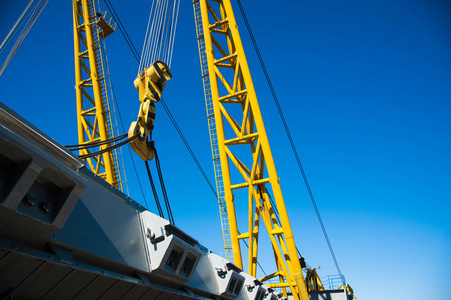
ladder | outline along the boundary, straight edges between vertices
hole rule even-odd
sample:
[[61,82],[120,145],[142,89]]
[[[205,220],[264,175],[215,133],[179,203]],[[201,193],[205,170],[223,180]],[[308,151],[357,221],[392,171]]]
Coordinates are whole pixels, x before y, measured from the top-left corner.
[[[97,24],[98,19],[96,5],[98,9],[99,5],[99,0],[89,0],[90,4],[90,8],[91,24],[93,24],[93,35],[95,50],[95,54],[98,77],[100,82],[102,103],[106,122],[108,138],[116,137],[118,133],[117,119],[116,121],[115,114],[114,105],[110,106],[110,102],[113,101],[112,94],[109,98],[107,86],[111,90],[110,78],[108,70],[108,64],[106,54],[102,52],[104,46],[103,39],[106,36],[101,36],[102,27]],[[117,184],[117,188],[123,192],[126,184],[127,183],[121,179],[123,173],[125,179],[125,173],[123,170],[123,166],[120,168],[118,156],[120,158],[122,154],[121,150],[115,149],[111,151],[111,155],[113,164],[113,174]],[[106,65],[106,71],[104,70]]]
[[193,1],[195,23],[196,21],[196,29],[200,60],[206,107],[208,124],[211,146],[214,169],[218,201],[219,207],[226,259],[234,262],[229,223],[225,198],[224,186],[223,182],[222,169],[220,161],[216,126],[214,114],[209,75],[208,64],[205,49],[205,44],[199,0]]

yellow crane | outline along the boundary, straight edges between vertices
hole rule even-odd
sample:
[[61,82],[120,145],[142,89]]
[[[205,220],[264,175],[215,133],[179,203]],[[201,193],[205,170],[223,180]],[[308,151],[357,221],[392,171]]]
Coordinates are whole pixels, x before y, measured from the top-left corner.
[[123,191],[123,182],[118,161],[118,154],[116,150],[107,150],[111,145],[110,141],[114,136],[113,130],[115,126],[108,94],[107,72],[102,51],[102,40],[114,31],[115,26],[105,20],[105,14],[96,13],[96,2],[92,0],[73,0],[74,42],[75,70],[78,134],[80,148],[80,156],[88,156],[92,152],[86,148],[81,148],[85,145],[98,145],[98,152],[104,152],[85,159],[86,164],[92,172],[102,178],[115,187]]
[[[300,262],[272,154],[251,76],[230,0],[194,0],[193,3],[202,73],[215,172],[217,189],[227,258],[231,259],[238,267],[243,268],[243,257],[239,240],[246,240],[248,245],[248,273],[253,276],[257,275],[257,259],[260,230],[264,227],[270,239],[276,264],[276,271],[260,280],[264,281],[278,279],[278,283],[265,283],[271,287],[282,289],[286,297],[288,287],[295,299],[309,300]],[[248,221],[244,232],[239,232],[235,205],[248,204]],[[247,192],[241,193],[242,197],[235,197],[236,192],[243,189]],[[270,202],[270,189],[274,197],[274,203]],[[280,224],[274,212],[278,211]]]
[[[97,13],[96,0],[73,0],[75,66],[78,133],[80,150],[80,155],[94,174],[104,179],[113,186],[123,191],[125,182],[122,180],[116,147],[111,147],[114,140],[114,121],[107,80],[108,74],[107,63],[104,58],[102,40],[115,31],[115,26],[105,20],[106,13]],[[171,77],[169,67],[164,63],[159,61],[153,63],[139,74],[134,83],[136,88],[139,92],[140,107],[137,121],[132,123],[128,133],[131,147],[144,161],[151,160],[154,155],[154,149],[153,142],[148,141],[148,136],[152,133],[155,115],[155,103],[159,101],[165,84]],[[96,151],[90,151],[88,146],[96,145]]]
[[[270,287],[281,288],[286,297],[291,293],[294,299],[309,300],[307,289],[279,181],[256,94],[230,0],[194,0],[193,3],[211,143],[226,255],[238,268],[243,268],[243,257],[247,257],[248,274],[257,277],[257,261],[260,233],[266,230],[274,253],[275,271],[260,279]],[[100,41],[115,30],[104,19],[104,15],[96,14],[94,0],[73,0],[77,104],[79,139],[80,145],[106,141],[113,137],[111,119],[106,88]],[[169,69],[163,62],[155,62],[138,75],[134,85],[139,91],[141,105],[137,122],[133,122],[129,132],[129,139],[139,133],[140,137],[131,142],[132,149],[145,161],[153,158],[152,144],[147,143],[147,137],[153,128],[154,103],[159,101],[165,83],[171,76]],[[117,162],[117,157],[112,150],[87,159],[87,163],[93,172],[114,186],[120,188],[121,182]],[[247,223],[243,231],[239,231],[235,205],[248,205]],[[249,248],[247,254],[243,255],[240,240],[246,240]],[[107,143],[100,146],[100,151],[111,146]],[[80,154],[87,154],[88,150],[83,149]],[[274,201],[270,198],[273,193]]]

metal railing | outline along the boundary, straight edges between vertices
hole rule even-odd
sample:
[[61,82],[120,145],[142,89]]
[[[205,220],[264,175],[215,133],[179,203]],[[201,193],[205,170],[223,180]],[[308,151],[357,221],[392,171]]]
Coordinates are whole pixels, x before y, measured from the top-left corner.
[[342,275],[328,275],[330,276],[320,277],[321,281],[322,282],[325,289],[326,290],[334,290],[339,289],[339,286],[346,286],[346,284],[345,277]]

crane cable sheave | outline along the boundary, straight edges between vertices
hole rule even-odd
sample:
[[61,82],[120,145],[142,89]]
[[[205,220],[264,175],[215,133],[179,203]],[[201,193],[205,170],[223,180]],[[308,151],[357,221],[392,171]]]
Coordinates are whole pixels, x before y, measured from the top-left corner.
[[139,134],[130,144],[131,148],[145,161],[152,160],[155,154],[155,150],[154,142],[147,139],[152,133],[154,127],[156,110],[154,103],[159,102],[166,82],[172,78],[172,75],[168,66],[163,61],[156,61],[147,68],[140,72],[134,81],[134,86],[139,92],[139,100],[141,104],[138,115],[137,121],[131,123],[128,133],[128,137],[131,138]]

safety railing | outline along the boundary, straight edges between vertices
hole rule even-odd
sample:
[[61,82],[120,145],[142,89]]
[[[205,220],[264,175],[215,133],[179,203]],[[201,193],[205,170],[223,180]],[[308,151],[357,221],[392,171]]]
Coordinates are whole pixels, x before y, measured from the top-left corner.
[[339,289],[339,286],[346,286],[346,283],[344,275],[328,275],[330,276],[320,277],[320,278],[322,282],[325,289],[326,290],[334,290]]

